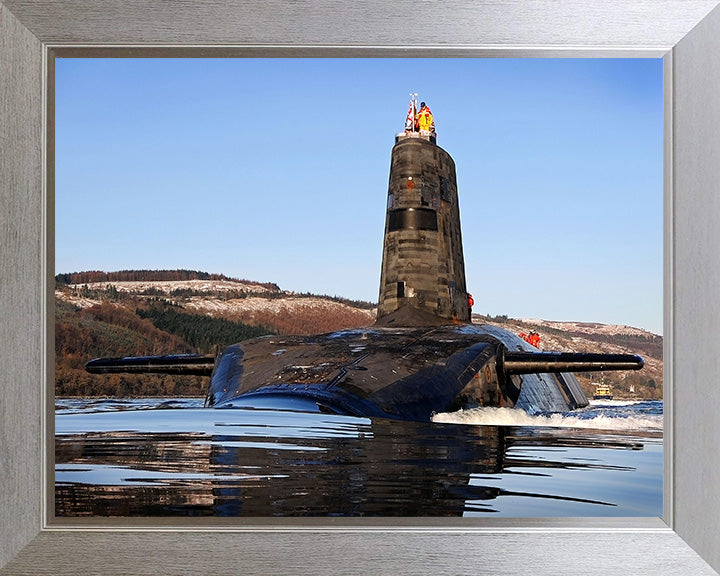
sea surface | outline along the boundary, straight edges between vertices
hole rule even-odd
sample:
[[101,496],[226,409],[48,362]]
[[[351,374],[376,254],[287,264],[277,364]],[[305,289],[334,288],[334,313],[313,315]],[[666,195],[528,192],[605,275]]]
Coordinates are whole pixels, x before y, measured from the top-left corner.
[[662,516],[662,434],[663,404],[659,401],[595,401],[587,408],[563,414],[531,416],[517,409],[481,408],[436,415],[430,423],[418,423],[332,415],[266,407],[262,408],[204,409],[202,399],[57,399],[55,417],[55,508],[57,517],[120,516],[235,516],[258,517],[285,516],[517,516]]

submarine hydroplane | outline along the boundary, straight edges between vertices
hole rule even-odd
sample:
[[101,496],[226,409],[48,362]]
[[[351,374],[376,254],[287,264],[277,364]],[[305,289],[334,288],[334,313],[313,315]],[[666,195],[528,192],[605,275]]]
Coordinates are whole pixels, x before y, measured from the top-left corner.
[[219,408],[271,406],[358,416],[427,421],[436,413],[472,406],[517,407],[532,414],[568,411],[589,404],[573,372],[642,369],[644,360],[636,355],[541,352],[516,335],[495,326],[473,324],[465,277],[455,165],[449,153],[438,146],[434,120],[429,108],[412,94],[404,131],[396,135],[391,156],[377,318],[373,326],[313,336],[265,336],[230,345],[216,356],[180,355],[93,359],[85,365],[88,373],[134,372],[141,373],[200,374],[211,376],[205,406]]

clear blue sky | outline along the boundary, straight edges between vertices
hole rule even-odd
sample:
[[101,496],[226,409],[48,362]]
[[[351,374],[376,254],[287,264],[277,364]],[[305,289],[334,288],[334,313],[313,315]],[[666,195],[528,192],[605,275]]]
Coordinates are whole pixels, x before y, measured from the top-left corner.
[[433,110],[440,144],[456,161],[468,289],[475,296],[475,312],[522,317],[626,324],[662,333],[662,61],[658,59],[60,59],[56,60],[56,271],[192,268],[280,285],[284,289],[377,301],[390,156],[395,134],[403,130],[410,92],[416,92]]

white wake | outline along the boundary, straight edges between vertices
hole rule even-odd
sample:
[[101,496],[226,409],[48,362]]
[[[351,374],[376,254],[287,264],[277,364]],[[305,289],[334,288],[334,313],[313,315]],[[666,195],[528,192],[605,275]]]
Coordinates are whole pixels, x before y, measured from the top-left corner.
[[551,427],[579,428],[624,431],[663,431],[663,415],[645,415],[633,414],[623,415],[589,414],[585,417],[565,414],[537,415],[531,415],[521,409],[499,408],[486,407],[468,409],[450,413],[440,413],[433,416],[432,422],[479,425],[512,426]]

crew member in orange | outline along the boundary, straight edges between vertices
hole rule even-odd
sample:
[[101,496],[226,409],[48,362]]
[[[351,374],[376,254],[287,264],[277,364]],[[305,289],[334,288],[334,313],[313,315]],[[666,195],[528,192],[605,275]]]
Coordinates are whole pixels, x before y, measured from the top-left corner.
[[416,122],[418,130],[421,132],[431,133],[434,132],[434,125],[433,116],[429,108],[425,102],[421,102],[419,111],[416,116]]
[[519,335],[520,337],[535,347],[539,347],[540,337],[538,333],[533,330],[527,334],[522,331]]
[[467,294],[468,312],[468,316],[471,321],[472,313],[472,308],[474,304],[474,300],[472,296],[473,295],[469,293]]

